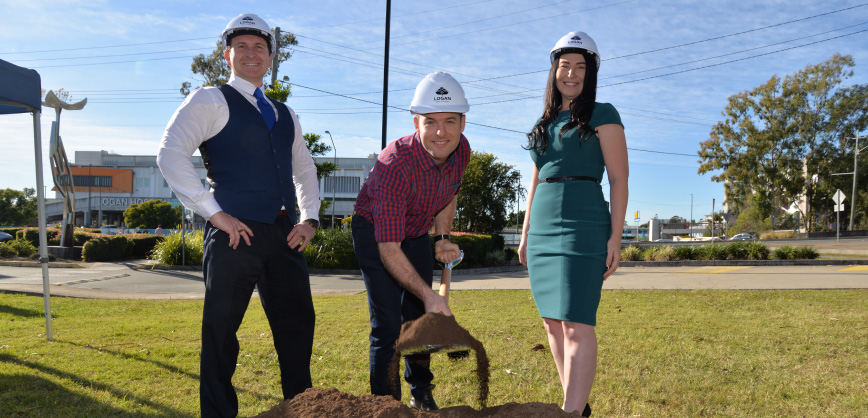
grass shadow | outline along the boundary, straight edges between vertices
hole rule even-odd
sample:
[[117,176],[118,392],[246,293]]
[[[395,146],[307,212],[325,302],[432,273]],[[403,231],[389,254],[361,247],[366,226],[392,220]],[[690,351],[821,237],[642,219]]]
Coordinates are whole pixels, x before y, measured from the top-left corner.
[[31,318],[40,317],[44,316],[44,312],[40,310],[24,309],[1,304],[0,305],[0,314],[9,314],[20,317],[27,318]]
[[[77,393],[44,378],[30,375],[14,374],[0,374],[0,393],[3,393],[3,414],[8,413],[12,416],[41,416],[46,410],[50,410],[50,416],[69,416],[76,411],[100,411],[99,416],[130,417],[143,417],[142,412],[131,412],[118,409]],[[133,400],[137,404],[146,406],[160,412],[149,416],[170,417],[191,417],[195,416],[151,401],[128,391],[121,390],[99,382],[36,363],[22,360],[18,357],[7,354],[0,354],[0,364],[11,364],[54,376],[60,379],[72,381],[84,387],[108,393],[117,399]],[[6,409],[15,404],[19,410]]]
[[91,350],[101,353],[106,353],[128,360],[133,360],[148,363],[164,369],[173,373],[179,374],[198,381],[200,377],[198,374],[191,373],[176,366],[167,364],[162,362],[147,358],[137,354],[131,354],[116,350],[108,349],[101,347],[95,347],[90,344],[86,344],[84,345],[76,342],[55,340],[58,343],[66,344],[84,349]]

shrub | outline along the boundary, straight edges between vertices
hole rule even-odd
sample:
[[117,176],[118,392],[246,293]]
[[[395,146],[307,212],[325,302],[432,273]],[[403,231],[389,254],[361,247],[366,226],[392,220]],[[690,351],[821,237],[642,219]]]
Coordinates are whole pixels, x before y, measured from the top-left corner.
[[784,260],[789,260],[794,258],[795,248],[791,246],[786,245],[775,249],[772,254],[773,254],[774,258]]
[[640,248],[632,245],[621,249],[621,259],[624,261],[638,261],[642,260],[642,252]]
[[0,242],[0,258],[11,258],[17,255],[16,251],[6,242]]
[[85,230],[76,230],[73,235],[74,246],[82,246],[88,241],[92,239],[98,238],[102,236],[99,232],[95,233]]
[[11,257],[16,255],[20,257],[28,257],[32,254],[37,253],[37,248],[27,241],[19,239],[8,241],[2,244],[9,249],[5,251],[12,254],[6,257]]
[[770,251],[767,245],[763,243],[754,241],[744,243],[746,247],[746,258],[752,260],[765,260],[769,258]]
[[685,246],[679,246],[674,248],[675,256],[675,260],[692,260],[696,258],[696,247],[690,245]]
[[724,245],[714,244],[709,244],[707,245],[703,245],[696,247],[696,259],[703,260],[719,260],[726,259],[727,255],[727,250]]
[[491,251],[486,253],[484,257],[484,264],[488,266],[497,266],[504,265],[506,261],[506,254],[502,251]]
[[149,234],[136,234],[132,235],[125,235],[134,244],[132,252],[132,257],[136,259],[143,259],[148,258],[148,256],[153,250],[157,244],[166,237]]
[[331,228],[327,229],[318,230],[311,242],[304,250],[306,261],[309,268],[324,269],[358,269],[359,267],[353,248],[352,239],[352,234],[351,229]]
[[134,244],[126,236],[118,235],[119,236],[103,237],[90,240],[83,246],[82,255],[82,260],[86,262],[109,261],[127,259],[132,256]]
[[765,232],[760,234],[760,239],[764,240],[777,239],[789,239],[795,237],[795,232],[791,231],[773,231],[769,232]]
[[516,249],[512,248],[504,248],[503,253],[504,251],[505,259],[507,262],[511,262],[518,259],[518,254]]
[[[38,261],[40,256],[38,253],[34,253],[29,256],[29,260],[34,261]],[[48,261],[51,262],[55,261],[58,259],[52,254],[48,254]]]
[[675,259],[675,251],[673,247],[668,245],[663,246],[655,246],[650,248],[644,252],[643,257],[645,260],[652,261],[670,261]]
[[[39,247],[39,228],[26,228],[19,231],[16,235],[17,239],[22,239],[29,242],[35,247]],[[46,236],[48,241],[47,245],[59,245],[60,233],[60,229],[54,228],[46,228]]]
[[793,257],[796,259],[815,259],[819,258],[820,254],[812,247],[796,247],[793,252]]
[[[151,259],[155,260],[164,265],[181,265],[182,261],[182,236],[181,232],[174,232],[158,242],[148,256]],[[201,266],[203,259],[203,231],[188,232],[183,238],[184,256],[184,263],[187,265],[196,265]]]

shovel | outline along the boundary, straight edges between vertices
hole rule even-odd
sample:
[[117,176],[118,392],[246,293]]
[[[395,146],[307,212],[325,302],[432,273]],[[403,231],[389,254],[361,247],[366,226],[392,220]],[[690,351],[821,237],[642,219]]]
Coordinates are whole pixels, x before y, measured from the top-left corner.
[[[463,345],[426,345],[405,350],[407,354],[428,354],[445,351],[451,360],[458,359],[469,356],[470,350],[470,346]],[[465,253],[462,250],[460,256],[456,259],[449,263],[445,263],[441,275],[439,293],[448,305],[452,271],[452,269],[462,261]]]

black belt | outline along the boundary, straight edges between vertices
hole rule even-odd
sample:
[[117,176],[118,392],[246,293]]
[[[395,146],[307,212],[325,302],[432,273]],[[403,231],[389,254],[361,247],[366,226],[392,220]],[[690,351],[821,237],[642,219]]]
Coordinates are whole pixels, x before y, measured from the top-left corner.
[[600,181],[594,177],[586,176],[564,176],[562,177],[552,177],[541,179],[540,178],[540,182],[545,183],[557,182],[574,181],[592,181],[596,183],[600,183]]

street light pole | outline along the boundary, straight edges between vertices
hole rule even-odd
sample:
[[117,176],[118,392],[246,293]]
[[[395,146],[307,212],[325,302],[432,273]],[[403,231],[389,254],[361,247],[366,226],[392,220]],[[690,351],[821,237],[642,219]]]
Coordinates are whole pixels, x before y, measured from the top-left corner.
[[852,231],[854,227],[854,210],[857,200],[856,196],[858,161],[860,151],[859,144],[860,137],[857,135],[855,139],[856,140],[855,149],[854,162],[853,177],[851,197],[850,212],[849,231]]
[[[336,183],[336,177],[333,180],[333,195],[332,206],[331,227],[335,228],[334,222],[335,220],[335,207],[336,203],[335,199]],[[337,169],[337,163],[336,148],[331,134],[328,130],[324,131],[329,135],[333,146],[334,152],[334,158],[335,172]]]

